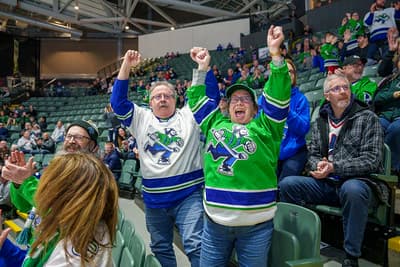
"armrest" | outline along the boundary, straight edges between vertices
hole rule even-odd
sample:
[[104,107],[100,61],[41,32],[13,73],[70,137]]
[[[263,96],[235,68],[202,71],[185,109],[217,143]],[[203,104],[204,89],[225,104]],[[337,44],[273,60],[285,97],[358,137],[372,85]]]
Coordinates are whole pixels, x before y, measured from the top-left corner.
[[370,176],[373,178],[378,179],[384,181],[388,183],[398,183],[398,179],[399,179],[397,176],[393,175],[377,174],[371,174]]

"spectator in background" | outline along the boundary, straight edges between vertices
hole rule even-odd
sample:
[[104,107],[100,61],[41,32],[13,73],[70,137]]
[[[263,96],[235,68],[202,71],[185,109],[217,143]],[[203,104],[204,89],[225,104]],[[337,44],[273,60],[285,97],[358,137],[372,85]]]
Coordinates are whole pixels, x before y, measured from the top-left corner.
[[22,136],[19,138],[17,142],[18,150],[23,152],[26,153],[32,153],[37,150],[35,149],[37,148],[35,140],[31,137],[31,134],[29,130],[23,130]]
[[10,154],[10,150],[8,146],[7,141],[3,140],[1,140],[0,143],[0,161],[4,161],[7,160],[7,159]]
[[303,41],[302,49],[300,54],[298,56],[299,60],[301,63],[301,70],[308,70],[312,68],[312,58],[311,51],[310,40],[307,38],[306,37]]
[[344,60],[342,69],[337,69],[336,73],[344,74],[349,81],[351,85],[351,91],[356,97],[358,99],[371,106],[374,97],[377,86],[376,82],[371,80],[369,77],[363,77],[364,64],[366,63],[366,59],[361,58],[355,55],[348,57]]
[[122,167],[120,155],[118,151],[115,148],[114,144],[111,142],[106,142],[104,146],[104,154],[103,161],[106,166],[110,169],[114,176],[117,181],[119,180],[121,173]]
[[[346,12],[346,16],[342,19],[342,23],[341,26],[338,31],[339,35],[342,36],[345,41],[345,50],[344,52],[345,56],[351,55],[355,53],[354,51],[358,46],[357,37],[364,34],[364,29],[363,22],[360,20],[358,12],[354,12],[351,14]],[[346,34],[348,36],[345,36],[345,32]]]
[[[0,175],[0,207],[1,213],[0,211],[0,216],[3,215],[3,217],[7,217],[7,215],[5,215],[13,209],[13,206],[11,202],[10,193],[10,184],[11,182],[5,179]],[[3,168],[3,163],[4,162],[0,163],[0,168]]]
[[400,5],[399,1],[395,1],[394,7],[385,8],[385,0],[375,0],[373,4],[371,5],[370,10],[364,17],[364,23],[366,27],[368,27],[370,34],[369,43],[369,47],[367,59],[368,60],[367,65],[371,65],[376,63],[376,60],[374,58],[376,53],[379,53],[379,59],[388,51],[387,34],[388,30],[393,27],[396,28],[396,20],[400,19]]
[[51,137],[56,143],[63,142],[64,140],[65,129],[64,126],[63,122],[60,119],[58,122],[57,120],[56,126],[52,133]]
[[7,140],[9,137],[9,132],[7,128],[7,126],[6,128],[3,122],[0,122],[0,141],[5,140]]
[[57,81],[56,85],[54,86],[55,96],[60,97],[64,96],[64,87],[61,82],[62,81]]
[[115,140],[114,141],[115,146],[119,149],[123,149],[123,143],[126,139],[127,141],[129,137],[126,131],[123,127],[119,127],[117,131],[118,132]]
[[39,119],[38,123],[42,132],[46,131],[47,129],[47,120],[46,116],[41,116]]
[[224,82],[226,86],[229,86],[235,83],[238,78],[238,76],[234,75],[234,72],[232,68],[230,68],[227,70],[227,74],[224,79]]
[[388,33],[388,40],[389,50],[384,56],[379,66],[378,71],[380,76],[386,77],[381,83],[379,88],[376,93],[374,101],[375,112],[378,114],[380,122],[384,130],[385,138],[385,143],[390,147],[391,153],[391,164],[393,173],[400,176],[400,98],[400,60],[398,56],[393,63],[393,61],[400,48],[397,29],[391,28]]
[[216,49],[218,51],[223,51],[223,46],[220,44],[219,43]]
[[9,117],[4,110],[0,110],[0,122],[4,124],[2,125],[8,125],[9,121]]
[[233,46],[231,42],[229,42],[226,48],[226,50],[233,50]]
[[324,66],[326,71],[328,75],[331,74],[335,73],[335,69],[339,68],[339,51],[336,45],[338,39],[335,35],[328,31],[325,35],[325,43],[320,47],[320,51],[321,55],[324,60]]
[[250,76],[248,80],[248,82],[249,86],[255,89],[263,88],[265,83],[265,79],[263,74],[260,68],[256,68],[254,71],[253,75]]
[[0,97],[1,98],[6,98],[10,96],[10,91],[8,87],[4,87],[2,90]]
[[108,142],[113,142],[116,140],[118,133],[118,129],[120,125],[120,121],[117,118],[115,114],[112,109],[110,104],[107,104],[105,108],[104,107],[103,120],[105,121],[105,125],[108,129]]
[[253,59],[252,67],[250,69],[250,73],[251,75],[254,74],[254,73],[256,69],[260,69],[260,70],[262,74],[265,70],[264,66],[259,64],[259,62],[256,58],[254,61]]
[[37,147],[41,153],[45,154],[48,153],[55,153],[55,144],[54,140],[50,137],[49,133],[45,132],[44,131],[41,138],[38,138],[37,142],[36,140]]
[[[285,176],[300,175],[304,169],[307,159],[307,149],[305,137],[309,130],[310,126],[310,109],[309,104],[305,96],[300,91],[296,85],[297,79],[297,74],[295,65],[292,60],[286,59],[291,79],[291,91],[289,112],[283,132],[283,137],[280,148],[280,151],[277,169],[277,173],[278,181],[281,181]],[[260,104],[261,97],[260,96],[259,103]]]
[[324,61],[324,60],[320,54],[320,47],[319,45],[314,48],[310,50],[310,52],[312,56],[312,67],[315,68],[319,68],[320,72],[325,72]]
[[344,236],[344,249],[346,253],[346,257],[343,262],[343,267],[358,267],[358,259],[361,255],[361,249],[364,233],[368,218],[369,208],[374,206],[375,196],[367,181],[371,173],[379,173],[381,169],[383,156],[383,132],[377,116],[372,112],[361,102],[353,97],[350,91],[350,82],[342,75],[332,74],[327,77],[324,83],[324,95],[326,100],[320,110],[319,117],[313,126],[310,145],[308,162],[311,170],[310,177],[298,176],[287,176],[279,183],[280,191],[280,200],[301,205],[310,204],[321,204],[338,206],[342,207]]

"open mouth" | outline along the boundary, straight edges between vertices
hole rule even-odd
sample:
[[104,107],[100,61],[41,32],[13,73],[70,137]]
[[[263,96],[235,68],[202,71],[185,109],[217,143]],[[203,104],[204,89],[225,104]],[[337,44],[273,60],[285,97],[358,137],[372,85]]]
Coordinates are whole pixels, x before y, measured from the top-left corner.
[[235,111],[235,117],[239,119],[243,119],[245,115],[245,111],[239,110],[237,111]]

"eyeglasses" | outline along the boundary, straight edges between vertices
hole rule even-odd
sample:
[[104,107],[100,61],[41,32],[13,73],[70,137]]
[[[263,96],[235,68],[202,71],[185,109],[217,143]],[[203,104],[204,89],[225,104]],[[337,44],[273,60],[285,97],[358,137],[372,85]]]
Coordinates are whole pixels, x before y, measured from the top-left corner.
[[338,85],[336,86],[335,86],[329,89],[328,92],[339,93],[343,88],[343,91],[345,91],[349,90],[349,86],[347,85]]
[[73,139],[77,141],[77,142],[81,142],[85,139],[91,140],[90,139],[90,138],[86,136],[80,135],[76,134],[78,135],[67,134],[65,137],[65,140],[70,141]]
[[173,99],[174,95],[172,94],[158,94],[151,97],[151,101],[152,100],[154,99],[158,101],[162,99],[164,97],[165,100],[169,100]]
[[230,98],[230,102],[231,104],[235,104],[239,102],[239,101],[246,104],[252,103],[252,97],[250,96],[234,96]]

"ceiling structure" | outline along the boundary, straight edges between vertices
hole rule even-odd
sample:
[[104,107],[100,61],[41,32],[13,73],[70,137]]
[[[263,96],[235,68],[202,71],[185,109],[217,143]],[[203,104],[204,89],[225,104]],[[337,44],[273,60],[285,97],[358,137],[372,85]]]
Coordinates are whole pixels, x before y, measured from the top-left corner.
[[217,1],[209,0],[99,0],[0,0],[0,31],[7,32],[11,34],[36,38],[69,38],[77,40],[84,38],[135,38],[140,35],[156,32],[176,29],[251,16],[253,21],[276,20],[287,16],[295,7],[290,0],[283,1],[277,0],[221,0]]

